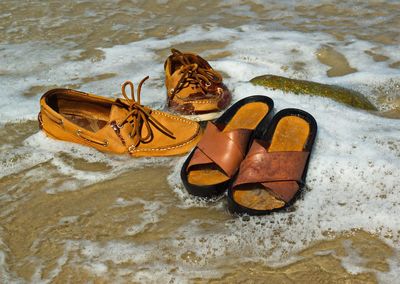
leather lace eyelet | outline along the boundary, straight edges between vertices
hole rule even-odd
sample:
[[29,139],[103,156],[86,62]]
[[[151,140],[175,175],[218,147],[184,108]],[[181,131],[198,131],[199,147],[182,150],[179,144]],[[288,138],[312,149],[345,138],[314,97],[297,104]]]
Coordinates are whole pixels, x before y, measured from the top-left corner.
[[131,154],[136,148],[133,144],[129,146],[128,150]]

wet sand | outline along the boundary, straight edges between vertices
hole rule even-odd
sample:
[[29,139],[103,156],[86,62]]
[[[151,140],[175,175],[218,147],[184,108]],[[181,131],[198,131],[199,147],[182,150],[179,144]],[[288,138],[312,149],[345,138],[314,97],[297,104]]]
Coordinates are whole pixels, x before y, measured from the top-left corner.
[[[387,282],[384,274],[393,270],[390,260],[399,261],[399,251],[389,245],[400,232],[373,234],[357,226],[349,231],[325,231],[322,238],[310,236],[314,241],[303,239],[303,248],[283,238],[280,231],[273,232],[274,239],[253,237],[256,232],[268,231],[274,227],[269,218],[236,218],[226,212],[224,198],[210,203],[188,197],[181,188],[171,185],[171,179],[177,179],[176,168],[183,158],[133,160],[128,157],[117,157],[53,141],[40,134],[35,119],[16,120],[0,125],[0,149],[4,171],[0,180],[0,282],[103,283],[127,282],[260,283],[368,283]],[[49,4],[41,1],[25,2],[1,1],[0,9],[0,50],[6,46],[49,42],[52,46],[65,48],[69,51],[60,56],[64,63],[85,62],[100,63],[106,58],[104,49],[152,38],[162,39],[181,34],[194,23],[207,30],[217,26],[232,30],[243,25],[260,25],[267,29],[280,31],[291,30],[305,33],[324,32],[347,45],[354,39],[372,42],[375,47],[364,52],[378,64],[386,64],[395,72],[400,69],[399,61],[384,53],[387,47],[398,45],[400,41],[399,3],[370,2],[361,4],[357,12],[347,5],[315,4],[311,6],[301,3],[287,7],[277,1],[266,7],[251,1],[242,1],[242,10],[235,5],[199,1],[197,10],[188,0],[184,6],[181,1],[142,1],[138,6],[129,1],[101,3],[53,1]],[[77,73],[75,77],[59,78],[64,83],[47,82],[31,83],[30,87],[14,94],[36,103],[43,92],[53,87],[85,88],[124,75],[121,70],[109,70],[92,76]],[[359,71],[351,63],[352,59],[340,52],[335,43],[328,42],[314,51],[315,58],[329,69],[320,76],[339,78]],[[383,117],[400,118],[399,77],[395,77],[389,84],[377,86],[368,92],[378,94],[375,102]],[[233,40],[222,36],[218,39],[191,42],[179,41],[174,47],[201,53],[209,60],[222,61],[235,51],[225,49]],[[302,80],[308,78],[307,62],[295,60],[279,67]],[[0,65],[0,77],[25,81],[26,75],[17,67]],[[169,53],[170,46],[157,48],[155,60],[161,64]],[[153,81],[151,88],[163,89],[163,76]],[[111,97],[115,88],[111,87],[104,92]],[[395,154],[398,136],[391,145]],[[289,219],[285,229],[293,230]],[[49,155],[43,154],[47,146],[50,150]],[[371,18],[370,22],[358,19]]]
[[[29,201],[24,202],[20,200],[10,215],[2,216],[0,225],[3,229],[3,240],[7,247],[9,269],[24,279],[51,279],[55,283],[96,281],[95,283],[113,282],[113,278],[130,282],[134,274],[141,271],[147,262],[160,261],[167,263],[173,263],[177,266],[168,272],[173,280],[174,271],[179,272],[179,267],[188,267],[191,271],[206,266],[218,271],[218,276],[204,275],[204,279],[197,273],[185,276],[197,283],[209,282],[238,283],[246,282],[303,283],[316,282],[335,283],[377,283],[375,272],[389,272],[387,259],[394,256],[393,250],[378,238],[361,230],[338,234],[326,232],[328,241],[315,243],[307,249],[300,252],[291,264],[274,267],[263,264],[262,257],[246,261],[236,261],[241,257],[241,253],[232,251],[221,257],[214,259],[190,250],[182,251],[173,242],[175,237],[183,237],[176,234],[181,226],[193,220],[207,219],[204,229],[217,232],[222,229],[212,222],[225,223],[233,218],[222,208],[196,208],[180,209],[173,206],[178,200],[165,182],[169,171],[168,167],[137,169],[134,174],[126,173],[108,181],[83,188],[78,191],[48,194],[41,190],[40,182],[26,189],[19,189],[19,194],[24,197],[24,191],[29,191]],[[107,266],[101,276],[91,274],[90,260],[96,262],[96,256],[89,256],[84,247],[93,242],[106,246],[111,241],[145,247],[150,244],[160,244],[159,251],[153,251],[152,256],[139,264],[130,258],[104,262]],[[344,260],[362,256],[361,266],[372,270],[351,275],[342,265]],[[139,198],[161,202],[163,207],[148,208],[139,202],[134,202]],[[16,177],[1,180],[1,188],[7,187],[15,182]],[[140,213],[144,211],[153,216],[148,223],[141,220]],[[123,270],[127,270],[125,275],[114,278]],[[40,272],[37,276],[38,260],[40,260]],[[127,228],[131,228],[131,237],[127,232]],[[169,245],[165,243],[166,238],[170,240]],[[155,175],[161,178],[153,180]]]

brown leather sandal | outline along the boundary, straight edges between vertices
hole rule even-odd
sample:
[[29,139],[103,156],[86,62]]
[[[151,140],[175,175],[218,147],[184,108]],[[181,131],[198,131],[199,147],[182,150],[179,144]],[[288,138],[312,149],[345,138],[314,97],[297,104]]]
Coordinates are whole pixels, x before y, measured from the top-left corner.
[[263,96],[250,96],[239,101],[233,105],[219,118],[214,123],[210,122],[208,123],[204,134],[198,145],[191,153],[185,162],[181,170],[181,176],[184,186],[190,194],[202,197],[212,197],[222,194],[229,186],[240,165],[246,154],[255,132],[262,132],[266,130],[268,123],[272,116],[273,102],[269,97]]
[[230,212],[238,214],[261,215],[282,209],[293,203],[301,189],[304,185],[311,151],[313,146],[317,131],[317,124],[314,118],[308,113],[304,111],[296,109],[284,109],[276,114],[264,135],[255,138],[246,157],[240,166],[239,172],[233,185],[228,191],[228,207]]

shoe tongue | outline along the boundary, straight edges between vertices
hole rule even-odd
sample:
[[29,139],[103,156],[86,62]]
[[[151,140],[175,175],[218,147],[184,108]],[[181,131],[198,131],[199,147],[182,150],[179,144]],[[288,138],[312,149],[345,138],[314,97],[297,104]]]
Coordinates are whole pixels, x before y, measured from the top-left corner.
[[[127,146],[128,147],[132,145],[137,145],[139,137],[131,137],[130,134],[131,130],[132,132],[132,127],[129,123],[125,123],[122,128],[117,129],[118,135],[124,142]],[[110,114],[109,118],[111,123],[115,122],[119,126],[126,117],[129,111],[121,106],[117,104],[113,104],[111,108]],[[143,133],[146,137],[147,133],[147,132]]]
[[208,62],[201,57],[195,54],[187,53],[183,55],[188,63],[189,61],[189,64],[196,64],[200,67],[205,68],[211,68]]
[[[115,132],[114,140],[115,138],[117,142],[118,141],[122,138],[123,141],[132,144],[131,142],[131,138],[125,133],[130,131],[131,129],[127,123],[128,126],[123,127],[123,129],[119,129],[118,125],[120,125],[125,118],[128,113],[128,110],[122,107],[123,102],[118,102],[118,100],[117,99],[116,103],[112,104],[110,109],[108,122],[111,127],[104,127],[98,131],[98,133],[102,133],[105,135],[110,135],[110,132]],[[115,131],[113,131],[109,129],[113,129]]]
[[[183,68],[184,67],[179,67],[181,68],[177,68],[177,69],[171,76],[172,81],[174,86],[177,86],[178,84],[178,83],[182,77],[182,73],[181,72]],[[187,87],[183,88],[184,91],[186,89],[192,93],[199,92],[203,92],[203,89],[198,85],[197,87],[194,83],[190,83]]]
[[129,111],[125,109],[120,106],[113,104],[111,107],[109,118],[109,121],[115,121],[119,123],[125,118],[128,112]]
[[173,72],[173,74],[171,76],[172,79],[173,77],[174,81],[178,80],[178,82],[181,76],[182,76],[181,72],[182,70],[182,66],[178,68]]

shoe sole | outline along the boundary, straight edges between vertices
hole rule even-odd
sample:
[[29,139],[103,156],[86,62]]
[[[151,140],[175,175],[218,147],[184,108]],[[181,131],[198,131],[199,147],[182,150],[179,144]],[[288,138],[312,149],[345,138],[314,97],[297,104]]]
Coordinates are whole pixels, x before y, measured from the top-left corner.
[[223,111],[219,112],[216,112],[203,114],[191,115],[181,115],[181,117],[192,120],[193,121],[199,122],[204,121],[209,121],[214,120],[220,117],[223,113]]

